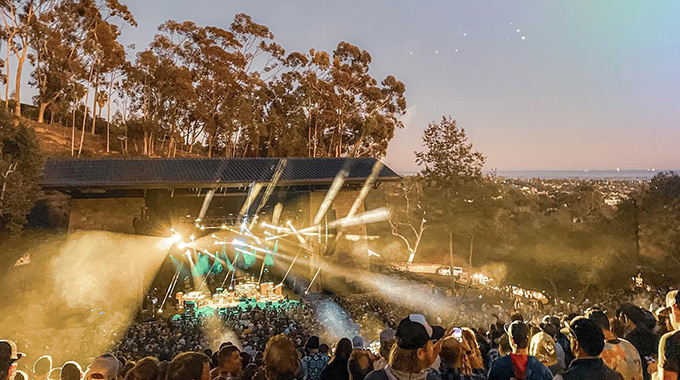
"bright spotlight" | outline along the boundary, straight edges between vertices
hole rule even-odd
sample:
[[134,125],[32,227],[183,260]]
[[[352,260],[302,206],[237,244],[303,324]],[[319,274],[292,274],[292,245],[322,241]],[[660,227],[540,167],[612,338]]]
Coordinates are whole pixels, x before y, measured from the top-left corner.
[[159,309],[158,312],[160,314],[164,311],[161,309]]
[[183,242],[181,242],[177,244],[177,247],[180,249],[184,249],[186,246],[187,245]]
[[195,237],[193,234],[190,236],[190,240],[193,241],[194,241]]
[[169,230],[174,233],[175,231],[174,227],[173,227]]

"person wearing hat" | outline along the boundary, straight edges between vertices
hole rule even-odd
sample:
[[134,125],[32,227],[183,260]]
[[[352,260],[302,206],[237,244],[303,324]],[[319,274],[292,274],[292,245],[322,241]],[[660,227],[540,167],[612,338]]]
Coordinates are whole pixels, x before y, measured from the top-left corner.
[[438,356],[441,344],[435,346],[433,338],[433,331],[423,315],[417,314],[412,314],[400,321],[395,334],[396,341],[393,347],[386,367],[372,372],[366,376],[365,380],[426,380],[440,377],[430,367]]
[[532,337],[529,348],[529,355],[535,356],[542,363],[551,370],[553,374],[561,373],[565,369],[564,358],[564,351],[560,345],[554,339],[559,329],[551,323],[551,316],[547,315],[544,316],[540,325],[541,331],[537,333]]
[[600,356],[607,366],[621,374],[624,380],[639,380],[643,379],[643,373],[640,356],[636,348],[629,342],[624,339],[619,338],[609,329],[611,328],[609,319],[603,310],[593,308],[586,311],[585,316],[596,323],[603,331],[605,342],[605,346]]
[[374,363],[374,369],[379,370],[385,368],[388,364],[389,355],[394,344],[396,340],[396,332],[391,328],[387,328],[381,332],[379,336],[380,344],[380,349],[379,353],[380,357]]
[[319,353],[320,341],[318,336],[312,336],[306,341],[305,348],[308,354],[301,360],[302,364],[302,369],[305,380],[319,380],[321,373],[326,367],[329,361],[329,356]]
[[678,379],[678,375],[680,372],[680,293],[676,290],[668,293],[666,297],[666,307],[663,313],[667,314],[670,321],[673,331],[664,334],[660,340],[658,351],[658,372],[657,379],[666,380],[670,379],[674,380]]
[[516,320],[509,325],[506,330],[512,352],[508,355],[502,357],[494,361],[488,375],[488,380],[550,380],[553,376],[549,369],[542,364],[537,358],[528,354],[529,338],[529,328],[522,320]]
[[600,355],[604,349],[605,343],[605,337],[601,329],[593,320],[583,317],[577,317],[571,321],[568,331],[571,346],[571,350],[575,357],[566,371],[561,375],[555,377],[556,380],[623,380],[623,377],[617,372],[606,366]]
[[16,374],[17,365],[16,365],[15,361],[19,360],[24,355],[18,352],[16,344],[12,341],[8,340],[0,340],[0,379],[8,380],[12,380]]

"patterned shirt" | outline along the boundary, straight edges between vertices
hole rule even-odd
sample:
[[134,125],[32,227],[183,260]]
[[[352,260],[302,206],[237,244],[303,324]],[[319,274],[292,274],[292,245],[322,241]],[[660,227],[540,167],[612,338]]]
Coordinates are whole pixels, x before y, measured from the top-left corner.
[[319,380],[321,373],[327,366],[329,361],[329,357],[318,352],[304,357],[302,360],[302,367],[304,375],[305,380]]

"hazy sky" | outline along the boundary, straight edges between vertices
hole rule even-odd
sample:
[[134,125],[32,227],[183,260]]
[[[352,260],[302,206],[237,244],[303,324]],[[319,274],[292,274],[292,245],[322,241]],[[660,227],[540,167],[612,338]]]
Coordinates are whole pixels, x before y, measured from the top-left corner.
[[125,0],[139,23],[138,28],[125,28],[122,42],[136,44],[138,50],[147,46],[160,23],[168,19],[190,20],[202,25],[228,26],[236,13],[247,12],[257,22],[267,25],[287,51],[307,51],[311,48],[332,51],[339,41],[348,41],[370,52],[373,58],[371,73],[380,80],[391,73],[406,84],[408,109],[403,130],[398,131],[389,148],[386,163],[400,172],[416,170],[413,152],[421,149],[421,134],[428,122],[451,114],[465,130],[476,148],[488,156],[487,168],[508,169],[537,169],[680,168],[680,1],[508,0],[412,0],[270,0]]

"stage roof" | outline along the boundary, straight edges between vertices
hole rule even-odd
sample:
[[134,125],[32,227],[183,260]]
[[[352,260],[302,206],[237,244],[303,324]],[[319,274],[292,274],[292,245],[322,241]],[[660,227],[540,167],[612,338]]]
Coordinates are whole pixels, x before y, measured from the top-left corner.
[[[370,174],[377,160],[373,158],[190,158],[156,159],[49,159],[45,166],[41,185],[43,189],[64,190],[78,188],[131,189],[210,188],[240,186],[247,186],[253,182],[270,183],[280,165],[282,169],[277,185],[282,186],[315,185],[330,185],[341,170],[346,169],[349,174],[345,183],[362,183]],[[376,182],[395,181],[400,179],[399,175],[386,166],[383,165]]]

